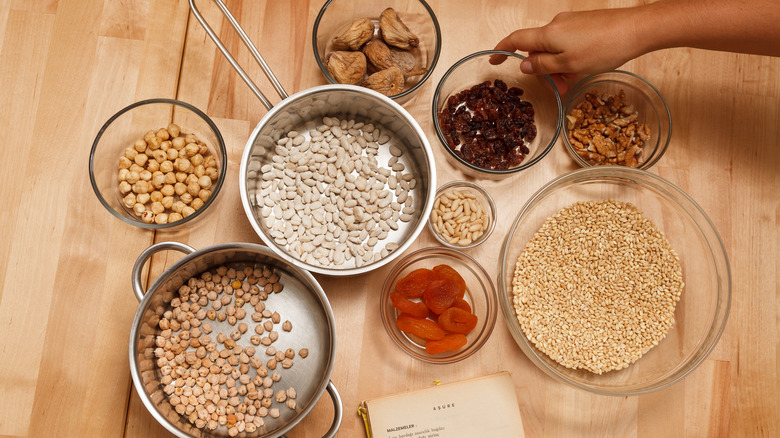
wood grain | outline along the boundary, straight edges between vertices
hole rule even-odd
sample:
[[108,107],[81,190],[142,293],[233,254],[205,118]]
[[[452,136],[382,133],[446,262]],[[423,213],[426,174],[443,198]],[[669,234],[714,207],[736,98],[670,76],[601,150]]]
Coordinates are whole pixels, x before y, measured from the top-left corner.
[[[0,1],[0,132],[4,133],[2,145],[0,205],[7,207],[0,222],[0,437],[170,437],[142,405],[130,381],[127,344],[137,302],[130,289],[130,272],[137,255],[152,243],[174,239],[198,248],[229,241],[261,242],[247,221],[238,197],[238,167],[247,138],[267,111],[229,66],[191,14],[185,0],[138,0],[106,2],[95,0]],[[351,278],[318,277],[335,312],[338,347],[332,379],[343,399],[345,415],[338,437],[365,436],[356,408],[360,400],[506,370],[512,373],[527,437],[778,436],[780,428],[777,336],[780,332],[780,194],[780,59],[682,48],[650,53],[621,67],[643,76],[660,89],[671,110],[674,129],[668,152],[651,171],[684,189],[707,213],[720,234],[729,257],[732,280],[732,307],[726,330],[710,356],[683,381],[667,389],[639,397],[601,397],[557,383],[536,368],[518,348],[500,316],[488,344],[468,360],[448,366],[427,365],[403,355],[385,334],[379,313],[378,290],[392,266]],[[97,130],[111,114],[131,103],[151,96],[186,100],[213,117],[225,139],[229,155],[227,182],[212,210],[186,230],[155,232],[132,228],[109,215],[95,199],[87,175],[88,152]],[[489,48],[515,28],[545,24],[560,11],[634,5],[637,1],[431,0],[444,36],[443,52],[429,83],[404,107],[416,118],[434,148],[439,184],[465,176],[447,162],[433,128],[429,106],[437,83],[451,63],[472,52]],[[321,1],[227,1],[289,94],[326,83],[315,64],[309,35]],[[468,251],[496,278],[500,245],[521,205],[544,183],[575,167],[559,142],[543,162],[515,177],[483,183],[502,210],[495,231],[486,244]],[[198,6],[273,104],[281,100],[212,3],[202,0]],[[320,437],[330,424],[334,407],[326,395],[289,437]],[[148,267],[148,279],[154,279],[182,255],[168,251],[154,257]],[[426,230],[410,250],[435,244]]]

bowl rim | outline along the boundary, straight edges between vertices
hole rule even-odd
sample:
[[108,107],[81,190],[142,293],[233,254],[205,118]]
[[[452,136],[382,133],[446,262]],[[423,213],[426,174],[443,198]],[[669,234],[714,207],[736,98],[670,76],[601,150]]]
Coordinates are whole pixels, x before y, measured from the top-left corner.
[[[569,113],[570,108],[573,103],[574,99],[578,97],[590,87],[607,82],[617,82],[621,76],[638,80],[640,84],[644,84],[649,90],[653,94],[659,99],[663,106],[658,112],[659,120],[668,122],[668,128],[666,131],[666,140],[654,153],[651,160],[643,162],[637,169],[647,170],[658,162],[663,156],[667,150],[672,137],[673,127],[671,111],[666,100],[657,88],[646,79],[634,73],[623,70],[613,70],[611,71],[588,75],[577,82],[568,94],[564,106],[564,116]],[[603,166],[590,164],[576,153],[568,138],[568,129],[565,129],[566,133],[562,136],[565,147],[567,151],[574,161],[581,167],[585,168]],[[616,78],[607,79],[611,75],[618,76]]]
[[559,92],[552,78],[548,75],[542,75],[550,86],[555,96],[558,110],[557,121],[557,126],[549,144],[545,146],[541,153],[532,159],[513,168],[500,170],[496,169],[488,169],[476,166],[470,163],[454,153],[448,145],[442,133],[438,118],[437,103],[441,94],[441,90],[444,84],[451,74],[463,64],[475,58],[483,56],[504,55],[508,57],[513,57],[522,60],[527,59],[523,55],[513,52],[497,50],[483,50],[468,55],[462,58],[451,66],[445,73],[440,80],[434,92],[432,103],[432,116],[434,128],[440,143],[449,155],[472,171],[493,175],[509,175],[517,173],[530,167],[543,159],[552,149],[556,143],[563,127],[563,103]]
[[[437,64],[440,57],[442,44],[442,35],[440,26],[436,15],[428,3],[424,0],[418,0],[421,5],[427,10],[434,26],[435,42],[434,54],[431,63],[423,77],[412,87],[402,92],[388,97],[395,100],[404,100],[422,86],[429,78],[432,74]],[[318,13],[313,24],[312,31],[312,46],[315,60],[321,72],[330,83],[340,85],[329,73],[325,64],[319,55],[317,48],[317,32],[320,23],[327,9],[335,0],[327,0]]]
[[438,233],[434,230],[430,213],[427,221],[429,230],[440,244],[452,249],[456,250],[473,248],[485,242],[490,236],[494,230],[497,216],[497,207],[492,197],[486,189],[480,185],[474,182],[463,180],[455,180],[447,183],[438,188],[434,197],[434,204],[439,197],[448,189],[456,187],[465,187],[476,191],[482,195],[487,201],[490,220],[487,230],[479,238],[468,245],[460,245],[452,244],[447,241]]
[[[386,332],[396,346],[412,358],[431,364],[452,364],[463,360],[477,353],[487,342],[495,328],[498,317],[499,300],[496,292],[496,288],[490,276],[481,264],[475,259],[464,252],[452,248],[440,246],[433,246],[418,249],[399,260],[385,278],[380,296],[380,315]],[[487,313],[485,317],[484,328],[472,344],[468,344],[460,350],[449,352],[448,356],[440,357],[430,355],[424,352],[420,353],[411,350],[396,338],[392,332],[391,326],[396,325],[387,319],[387,310],[391,308],[389,294],[391,290],[392,282],[396,280],[401,271],[422,256],[430,253],[445,257],[456,259],[463,258],[460,262],[464,264],[470,264],[486,281],[481,282],[486,302]]]
[[[123,108],[111,116],[101,127],[92,143],[89,159],[89,175],[92,188],[100,203],[113,215],[124,222],[141,228],[154,230],[161,229],[167,229],[179,226],[191,221],[200,216],[216,199],[224,183],[227,170],[228,157],[224,140],[221,133],[211,118],[198,108],[188,103],[176,99],[164,98],[152,98],[135,102]],[[122,115],[135,108],[150,104],[169,104],[186,108],[203,119],[216,136],[217,142],[215,146],[222,159],[217,182],[213,187],[212,194],[203,206],[190,215],[172,223],[161,224],[151,223],[147,224],[142,221],[129,218],[118,213],[108,202],[104,197],[99,188],[94,174],[95,170],[94,158],[102,136],[111,124]]]
[[[497,289],[502,292],[497,296],[508,330],[522,351],[534,365],[555,380],[566,383],[577,388],[601,395],[618,396],[632,396],[646,394],[672,386],[693,372],[709,355],[716,346],[725,329],[730,312],[731,294],[731,271],[727,253],[721,237],[711,220],[700,206],[686,193],[674,184],[645,170],[621,166],[595,166],[573,170],[563,174],[546,183],[531,196],[514,219],[512,225],[506,235],[500,251]],[[718,252],[713,252],[714,257],[722,257],[723,281],[718,281],[725,291],[724,296],[718,295],[717,300],[724,302],[722,320],[716,319],[710,322],[710,327],[718,327],[714,330],[710,330],[704,338],[713,337],[710,345],[693,357],[686,367],[679,368],[683,371],[670,380],[663,380],[647,387],[633,390],[603,390],[571,380],[567,376],[548,366],[540,357],[536,349],[527,340],[525,334],[511,326],[510,321],[516,321],[514,309],[507,294],[508,289],[511,285],[506,284],[504,270],[508,262],[509,245],[522,217],[554,188],[571,181],[580,182],[595,177],[603,177],[628,181],[637,185],[637,178],[645,178],[679,195],[694,208],[695,212],[703,219],[712,240],[710,247]]]

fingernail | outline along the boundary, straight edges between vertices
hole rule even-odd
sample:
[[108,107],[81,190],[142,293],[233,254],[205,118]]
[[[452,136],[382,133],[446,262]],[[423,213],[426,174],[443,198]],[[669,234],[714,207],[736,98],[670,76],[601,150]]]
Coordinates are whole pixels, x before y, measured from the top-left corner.
[[534,66],[533,65],[531,61],[527,58],[521,62],[520,67],[521,71],[526,74],[535,74]]

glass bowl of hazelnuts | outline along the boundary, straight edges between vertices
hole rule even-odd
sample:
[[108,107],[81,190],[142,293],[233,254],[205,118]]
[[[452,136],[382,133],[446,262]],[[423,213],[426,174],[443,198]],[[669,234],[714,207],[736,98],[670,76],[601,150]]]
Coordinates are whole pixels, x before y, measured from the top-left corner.
[[201,216],[216,199],[225,179],[227,159],[227,152],[222,136],[214,122],[203,112],[190,104],[172,99],[159,98],[136,102],[122,109],[108,119],[98,132],[90,151],[89,172],[91,185],[99,201],[113,215],[126,223],[146,229],[166,229],[185,224]]
[[312,32],[312,44],[317,64],[328,82],[365,86],[393,99],[400,104],[408,101],[430,76],[438,61],[441,50],[441,31],[434,11],[424,0],[404,2],[386,1],[328,0],[317,15]]

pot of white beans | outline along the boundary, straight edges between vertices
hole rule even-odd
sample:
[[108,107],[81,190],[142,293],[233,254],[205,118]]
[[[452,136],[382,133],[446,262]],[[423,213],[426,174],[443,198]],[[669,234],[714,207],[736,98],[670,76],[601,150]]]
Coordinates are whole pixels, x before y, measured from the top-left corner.
[[[334,417],[324,437],[333,437],[339,429],[343,415],[342,401],[330,378],[335,360],[336,338],[334,316],[326,295],[312,274],[286,262],[264,246],[248,243],[225,243],[198,250],[177,242],[161,242],[151,246],[138,257],[132,272],[133,290],[140,302],[133,321],[129,345],[129,359],[133,384],[145,407],[162,426],[179,438],[200,437],[278,437],[292,429],[307,416],[327,390],[333,401]],[[145,292],[142,284],[142,268],[154,254],[165,250],[176,250],[186,254],[158,277]]]
[[268,247],[287,262],[313,272],[335,276],[354,275],[371,271],[387,264],[410,246],[425,226],[433,205],[436,187],[435,163],[430,144],[417,122],[405,109],[391,99],[365,87],[332,84],[314,87],[288,96],[244,32],[221,1],[215,1],[249,49],[283,100],[273,107],[226,49],[190,0],[190,7],[209,35],[249,87],[269,110],[253,131],[243,151],[239,178],[241,202],[253,229]]

